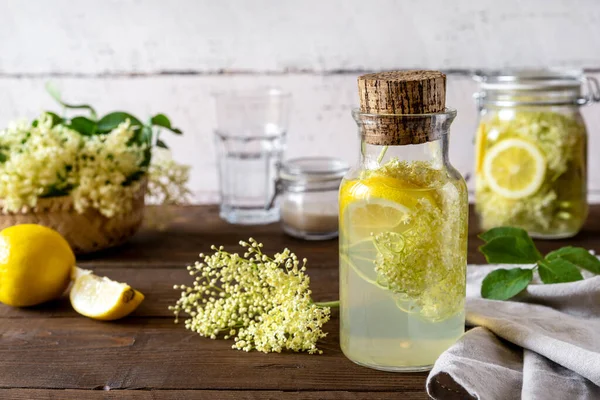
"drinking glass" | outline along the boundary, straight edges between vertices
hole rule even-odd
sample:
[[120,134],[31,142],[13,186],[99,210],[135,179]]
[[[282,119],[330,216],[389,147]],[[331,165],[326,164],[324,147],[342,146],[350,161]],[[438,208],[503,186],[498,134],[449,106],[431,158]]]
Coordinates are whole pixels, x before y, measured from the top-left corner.
[[250,225],[271,223],[279,220],[279,205],[274,199],[278,168],[284,152],[291,101],[291,95],[278,89],[264,89],[262,90],[223,92],[214,94],[216,106],[217,127],[215,132],[220,188],[220,216],[229,223]]

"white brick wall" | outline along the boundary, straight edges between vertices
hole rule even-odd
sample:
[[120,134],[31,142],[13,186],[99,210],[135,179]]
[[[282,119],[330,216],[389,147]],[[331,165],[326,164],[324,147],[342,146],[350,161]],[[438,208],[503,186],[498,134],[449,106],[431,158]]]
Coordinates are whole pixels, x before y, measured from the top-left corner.
[[[571,66],[600,71],[600,2],[592,0],[482,0],[478,1],[412,0],[313,0],[295,1],[273,0],[170,0],[123,1],[93,0],[0,0],[0,126],[18,116],[31,117],[41,110],[56,107],[42,89],[47,80],[55,81],[68,99],[93,103],[102,112],[118,109],[129,110],[142,116],[165,111],[185,132],[184,137],[165,136],[179,159],[193,165],[192,187],[200,203],[216,200],[217,183],[212,131],[215,121],[209,93],[216,90],[271,85],[279,86],[294,93],[294,102],[288,156],[331,154],[353,161],[357,152],[356,132],[349,110],[358,102],[355,77],[363,71],[402,68],[434,68],[449,71],[448,104],[459,109],[459,116],[452,129],[451,158],[464,175],[470,172],[473,155],[471,143],[476,124],[476,112],[471,96],[477,86],[464,74],[474,69],[514,66]],[[600,104],[583,110],[590,131],[591,199],[600,199],[600,159],[594,156],[600,149]]]

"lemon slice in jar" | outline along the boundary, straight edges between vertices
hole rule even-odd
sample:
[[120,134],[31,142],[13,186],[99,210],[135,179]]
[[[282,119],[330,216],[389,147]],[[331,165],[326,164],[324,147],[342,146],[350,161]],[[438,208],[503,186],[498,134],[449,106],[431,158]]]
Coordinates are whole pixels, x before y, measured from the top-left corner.
[[484,156],[486,146],[487,136],[485,124],[481,123],[478,129],[476,136],[476,174],[480,174],[482,170]]
[[546,160],[539,148],[534,144],[528,141],[516,138],[509,138],[501,141],[488,150],[483,162],[483,171],[485,180],[494,192],[508,199],[519,199],[535,194],[543,183],[546,170]]

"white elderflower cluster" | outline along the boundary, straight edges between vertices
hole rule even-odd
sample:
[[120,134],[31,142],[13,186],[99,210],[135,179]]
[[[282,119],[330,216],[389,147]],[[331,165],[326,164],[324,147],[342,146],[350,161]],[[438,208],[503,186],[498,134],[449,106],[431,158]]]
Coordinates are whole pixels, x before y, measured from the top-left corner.
[[173,158],[169,150],[161,148],[154,148],[152,162],[148,171],[148,199],[150,203],[167,205],[184,203],[188,202],[191,193],[186,186],[189,179],[190,171],[190,166],[177,163]]
[[147,203],[158,206],[152,207],[148,207],[145,211],[144,224],[149,227],[160,230],[165,230],[175,218],[177,214],[176,209],[172,206],[189,203],[191,193],[187,187],[190,173],[190,166],[181,164],[175,161],[170,150],[156,147],[153,151],[152,161],[148,171],[148,183],[146,199]]
[[316,305],[311,299],[310,280],[305,273],[305,259],[301,264],[297,257],[287,249],[271,258],[261,252],[262,245],[252,239],[239,243],[247,250],[243,256],[226,252],[220,247],[212,247],[215,253],[209,256],[200,255],[205,260],[187,268],[192,276],[196,276],[193,286],[180,285],[174,287],[181,290],[181,297],[173,307],[169,307],[175,314],[177,323],[179,314],[183,312],[190,316],[185,321],[185,327],[205,337],[215,339],[220,336],[225,339],[234,338],[233,348],[246,351],[255,349],[262,352],[305,351],[311,354],[323,352],[316,347],[318,340],[326,336],[321,327],[330,319],[330,307]]
[[72,193],[76,210],[81,213],[90,207],[97,209],[104,215],[109,218],[115,215],[129,212],[131,207],[134,194],[139,188],[140,181],[129,182],[131,176],[138,172],[143,159],[144,146],[129,143],[135,134],[128,121],[123,123],[106,135],[95,135],[84,141],[83,145],[77,158],[77,184]]
[[74,169],[77,155],[83,142],[81,136],[75,131],[63,126],[52,126],[52,119],[44,113],[38,120],[37,127],[25,121],[10,123],[7,129],[0,131],[0,197],[4,203],[4,210],[16,212],[24,207],[36,207],[38,198],[64,194],[75,184],[76,180]]
[[3,201],[4,212],[16,212],[22,209],[35,207],[39,198],[71,195],[76,210],[81,213],[90,208],[96,209],[107,218],[130,211],[133,196],[140,188],[141,183],[140,178],[145,172],[143,166],[145,146],[133,143],[134,136],[138,127],[132,127],[129,121],[124,122],[108,133],[86,136],[62,124],[54,124],[50,114],[42,114],[34,125],[25,121],[10,124],[7,129],[0,131],[0,197]]

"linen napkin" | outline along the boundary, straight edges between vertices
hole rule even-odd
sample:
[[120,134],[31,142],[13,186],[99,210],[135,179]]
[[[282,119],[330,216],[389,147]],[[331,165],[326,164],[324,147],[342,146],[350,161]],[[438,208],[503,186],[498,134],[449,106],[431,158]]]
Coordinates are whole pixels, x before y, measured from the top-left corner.
[[435,399],[534,399],[600,399],[600,275],[575,282],[549,285],[533,284],[511,301],[499,301],[483,299],[479,294],[482,280],[491,270],[501,267],[513,268],[526,266],[489,266],[469,265],[467,271],[466,324],[474,328],[466,332],[458,342],[440,356],[429,375],[426,386],[428,394]]

